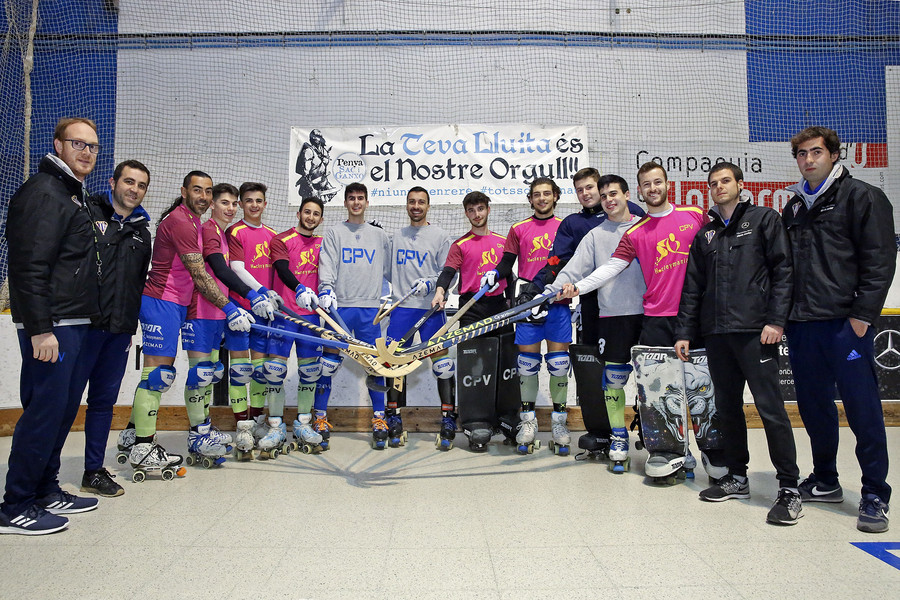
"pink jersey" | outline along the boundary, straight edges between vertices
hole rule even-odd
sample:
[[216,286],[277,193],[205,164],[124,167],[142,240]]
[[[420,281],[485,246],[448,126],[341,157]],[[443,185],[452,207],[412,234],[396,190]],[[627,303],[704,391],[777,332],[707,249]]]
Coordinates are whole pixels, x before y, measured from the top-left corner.
[[[318,290],[318,275],[319,257],[323,238],[319,236],[305,236],[299,233],[294,227],[272,238],[270,246],[270,260],[273,265],[279,260],[287,260],[291,271],[302,285],[313,290]],[[301,308],[295,302],[295,290],[289,288],[276,274],[274,278],[274,289],[283,299],[287,307],[302,315],[317,314]]]
[[157,229],[153,250],[151,266],[144,289],[143,294],[155,298],[172,302],[182,306],[189,306],[194,289],[193,280],[180,258],[184,254],[201,254],[201,220],[182,203],[169,213],[160,223]]
[[554,216],[546,219],[538,219],[532,216],[511,226],[506,242],[504,251],[518,255],[518,277],[531,281],[540,270],[546,264],[550,250],[561,222],[560,218]]
[[676,206],[672,212],[663,217],[646,216],[626,231],[612,256],[630,262],[635,259],[639,261],[647,289],[643,297],[645,315],[655,317],[677,316],[686,271],[690,247],[695,235],[709,220],[702,208],[691,206]]
[[[205,261],[211,254],[222,254],[227,264],[229,260],[229,252],[227,240],[224,232],[215,220],[210,218],[202,225],[202,254]],[[223,312],[199,293],[195,292],[187,314],[188,319],[224,320],[225,316]],[[224,295],[228,295],[228,287],[216,277],[210,265],[205,262],[205,267],[207,272],[217,284]]]
[[[245,268],[261,286],[272,289],[273,279],[273,272],[269,258],[269,245],[271,240],[277,233],[265,224],[255,228],[242,220],[228,228],[226,234],[232,261],[243,261]],[[250,311],[250,302],[232,291],[229,297],[244,308]]]
[[[476,293],[480,287],[480,279],[486,273],[494,270],[502,258],[507,238],[493,232],[483,236],[476,235],[471,231],[457,240],[451,245],[445,265],[458,271],[460,275],[459,294]],[[504,279],[498,289],[485,295],[489,296],[497,296],[502,294],[507,286]]]

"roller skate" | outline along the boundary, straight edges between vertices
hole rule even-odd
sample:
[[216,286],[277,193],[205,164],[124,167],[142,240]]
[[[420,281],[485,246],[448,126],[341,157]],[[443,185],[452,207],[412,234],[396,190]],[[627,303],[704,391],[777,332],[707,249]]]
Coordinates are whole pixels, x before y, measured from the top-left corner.
[[332,430],[332,425],[327,421],[325,416],[317,416],[313,424],[314,431],[321,436],[322,440],[320,444],[322,451],[327,451],[330,446],[330,434]]
[[117,451],[116,460],[118,464],[123,465],[127,463],[132,448],[135,442],[135,431],[134,427],[122,429],[120,432],[117,439]]
[[571,440],[570,433],[566,425],[567,419],[567,412],[558,411],[553,411],[551,415],[551,428],[552,438],[549,444],[549,449],[559,456],[568,456],[570,451],[570,444]]
[[578,447],[583,451],[576,455],[575,459],[579,461],[587,460],[591,459],[604,460],[608,458],[610,447],[610,439],[598,433],[587,432],[581,436],[578,441]]
[[392,414],[388,414],[386,421],[388,428],[389,447],[396,448],[405,445],[408,439],[407,432],[403,430],[402,420],[398,412]]
[[321,446],[323,439],[322,435],[316,432],[311,424],[312,418],[310,414],[300,414],[297,419],[293,422],[293,435],[292,450],[300,449],[304,454],[320,453],[323,449]]
[[531,454],[536,449],[540,449],[540,441],[535,439],[538,428],[535,412],[531,411],[524,411],[520,412],[520,421],[517,427],[518,431],[516,438],[517,450],[520,454]]
[[645,474],[650,477],[653,484],[660,485],[673,485],[679,481],[685,480],[687,476],[687,471],[685,468],[686,457],[672,452],[652,452],[645,465]]
[[168,481],[185,475],[186,469],[181,464],[183,460],[182,456],[175,454],[169,454],[157,443],[135,443],[132,447],[128,459],[133,469],[132,481],[139,483],[144,481],[148,472],[159,471],[163,480]]
[[253,431],[256,425],[256,421],[250,419],[238,421],[236,425],[236,443],[233,451],[235,458],[239,461],[253,460],[253,453],[255,442]]
[[266,436],[269,430],[265,415],[263,414],[252,418],[254,425],[252,432],[254,443],[254,448],[258,448],[260,440]]
[[387,422],[383,418],[373,417],[372,422],[373,432],[371,445],[373,449],[382,450],[386,447],[389,434]]
[[188,434],[188,455],[185,460],[186,464],[189,466],[197,465],[207,469],[223,464],[225,461],[224,455],[232,451],[232,447],[220,444],[213,440],[210,434],[210,425],[199,425],[196,431],[191,430]]
[[208,435],[213,442],[225,446],[231,446],[233,443],[233,438],[230,434],[221,432],[215,425],[211,424],[211,420],[208,416],[202,425],[209,427]]
[[258,460],[276,459],[282,453],[286,454],[290,452],[290,446],[286,444],[286,426],[283,422],[281,417],[269,417],[267,421],[268,425],[268,432],[258,442],[257,446],[259,450]]
[[436,448],[443,451],[447,451],[453,447],[453,441],[455,437],[456,427],[456,413],[449,412],[445,414],[442,419],[441,429],[436,437],[435,444]]
[[487,450],[487,447],[493,435],[493,429],[490,424],[483,422],[477,422],[463,425],[463,431],[469,440],[469,449],[476,452],[483,452]]
[[613,428],[610,440],[609,451],[608,457],[610,461],[608,468],[612,473],[623,473],[630,470],[629,443],[629,434],[625,428]]

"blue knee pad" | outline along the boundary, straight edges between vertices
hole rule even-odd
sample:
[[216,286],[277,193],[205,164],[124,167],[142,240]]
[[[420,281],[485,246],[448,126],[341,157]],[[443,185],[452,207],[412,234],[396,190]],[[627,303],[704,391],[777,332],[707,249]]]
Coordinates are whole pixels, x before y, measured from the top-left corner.
[[432,371],[434,376],[438,379],[449,379],[453,377],[455,373],[455,361],[448,356],[444,356],[434,361],[432,365]]
[[568,352],[560,351],[550,352],[546,354],[546,359],[548,371],[551,376],[562,377],[567,377],[570,369],[570,358]]
[[153,391],[164,392],[168,390],[174,382],[176,377],[176,371],[173,366],[165,365],[160,365],[153,369],[148,376],[146,380],[141,381],[141,385],[145,385],[146,389]]
[[214,385],[219,383],[224,377],[224,372],[225,368],[223,362],[217,361],[219,362],[214,363],[213,376],[211,384]]
[[322,375],[323,368],[320,361],[316,360],[314,363],[298,364],[298,373],[301,384],[312,384],[319,380]]
[[186,384],[187,389],[198,389],[206,387],[213,383],[215,369],[215,365],[210,361],[202,361],[189,368]]
[[262,384],[269,384],[277,386],[283,385],[287,375],[287,368],[286,364],[275,360],[266,360],[265,362],[254,369],[252,375],[252,379]]
[[252,379],[253,367],[251,363],[239,363],[237,364],[232,364],[229,371],[230,385],[237,386],[247,385]]
[[518,373],[520,377],[536,376],[539,374],[543,358],[540,353],[522,352],[518,354],[517,363]]
[[630,364],[606,363],[604,370],[604,389],[623,389],[628,380],[633,369]]
[[335,355],[328,353],[330,354],[323,354],[321,360],[322,371],[321,372],[321,377],[332,377],[339,369],[342,363],[342,357],[339,355]]

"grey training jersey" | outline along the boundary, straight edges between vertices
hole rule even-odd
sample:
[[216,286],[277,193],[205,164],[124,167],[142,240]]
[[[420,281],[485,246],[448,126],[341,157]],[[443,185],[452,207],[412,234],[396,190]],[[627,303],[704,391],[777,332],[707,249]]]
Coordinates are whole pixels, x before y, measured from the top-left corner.
[[[560,290],[565,283],[576,283],[607,262],[611,257],[624,233],[641,218],[633,215],[630,221],[623,223],[618,223],[608,219],[588,232],[578,245],[572,258],[561,271],[552,286],[553,290]],[[643,295],[647,291],[639,263],[635,260],[630,263],[627,268],[608,284],[597,290],[600,317],[639,314],[643,314]]]
[[[427,278],[435,284],[446,260],[451,241],[448,233],[436,225],[428,224],[421,227],[407,226],[394,235],[391,256],[391,280],[393,291],[393,297],[395,301],[404,296],[411,288],[414,281],[421,278]],[[411,297],[403,303],[402,307],[430,310],[433,292],[425,297]]]
[[319,291],[333,290],[338,300],[338,307],[379,308],[383,280],[390,276],[390,238],[384,230],[368,223],[358,224],[343,222],[328,229],[325,233],[320,253],[319,264]]

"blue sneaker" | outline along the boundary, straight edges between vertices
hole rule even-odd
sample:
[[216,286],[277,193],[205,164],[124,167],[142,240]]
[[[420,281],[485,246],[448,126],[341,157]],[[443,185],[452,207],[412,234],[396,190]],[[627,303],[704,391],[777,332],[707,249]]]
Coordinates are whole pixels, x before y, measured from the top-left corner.
[[859,505],[859,515],[857,523],[857,529],[864,532],[871,533],[880,533],[887,532],[889,528],[889,509],[888,504],[883,502],[879,497],[873,494],[865,494],[862,498]]
[[79,497],[61,490],[36,500],[36,505],[50,513],[55,515],[81,513],[97,509],[99,501],[95,498],[89,498]]
[[64,517],[53,515],[37,505],[33,505],[20,514],[10,518],[0,511],[0,534],[41,535],[53,533],[65,529],[68,525],[68,519]]

